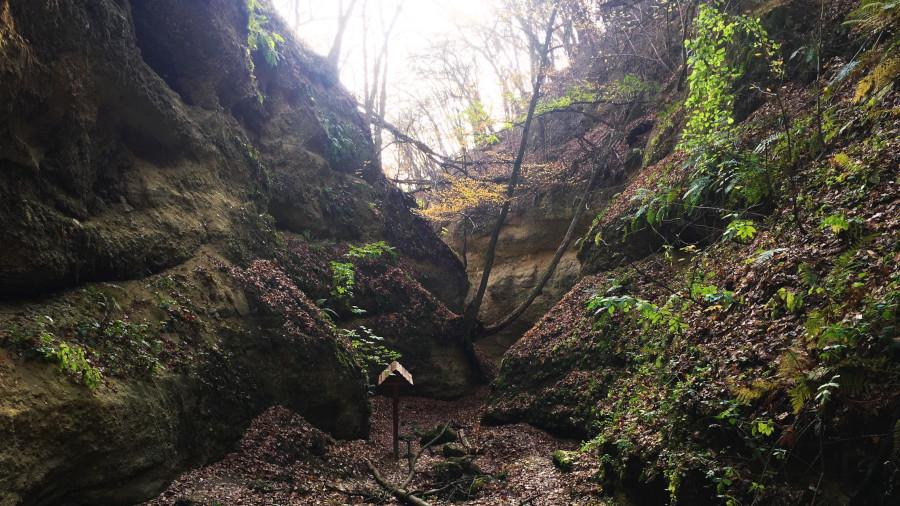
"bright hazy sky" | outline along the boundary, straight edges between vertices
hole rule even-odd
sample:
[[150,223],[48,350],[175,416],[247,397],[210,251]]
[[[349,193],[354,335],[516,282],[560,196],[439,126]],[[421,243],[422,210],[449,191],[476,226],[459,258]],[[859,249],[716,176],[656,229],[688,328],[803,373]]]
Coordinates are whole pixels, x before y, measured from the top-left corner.
[[[421,86],[408,64],[409,56],[417,53],[434,41],[449,37],[459,37],[457,26],[466,26],[490,20],[498,0],[367,0],[358,0],[353,16],[344,38],[341,71],[341,79],[345,86],[359,98],[363,89],[363,35],[361,18],[363,4],[367,3],[369,34],[379,40],[369,45],[370,60],[374,58],[373,54],[380,45],[382,17],[385,24],[389,23],[398,5],[402,2],[402,9],[395,25],[389,45],[388,108],[387,117],[391,117],[390,111],[403,103],[405,94],[416,94]],[[337,26],[338,0],[300,0],[300,25],[295,34],[320,54],[327,54],[333,42]],[[500,96],[496,79],[487,65],[481,65],[479,79],[483,94],[483,99],[495,115],[501,114]],[[294,24],[293,0],[273,0],[289,24]],[[344,0],[346,6],[350,0]]]

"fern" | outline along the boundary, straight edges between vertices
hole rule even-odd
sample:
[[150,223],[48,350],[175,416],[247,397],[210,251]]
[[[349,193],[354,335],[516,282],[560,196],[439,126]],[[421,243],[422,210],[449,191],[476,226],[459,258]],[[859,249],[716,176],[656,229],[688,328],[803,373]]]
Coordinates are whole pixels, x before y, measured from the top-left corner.
[[829,86],[836,84],[841,82],[848,77],[859,64],[861,62],[858,60],[853,60],[845,65],[837,72],[833,78],[829,83]]
[[791,386],[788,391],[788,395],[794,412],[798,414],[812,397],[812,392],[807,382],[807,376],[805,372],[809,358],[804,351],[796,349],[792,349],[785,352],[780,358],[779,365],[778,375],[781,380]]
[[803,262],[798,265],[798,276],[800,279],[801,283],[809,289],[808,293],[812,294],[819,283],[820,279],[819,275],[815,271],[810,264]]
[[895,457],[900,455],[900,419],[895,421],[893,429],[893,452],[892,452]]
[[735,397],[738,402],[745,405],[750,405],[755,401],[773,389],[776,385],[775,381],[764,379],[757,379],[747,386],[742,386],[735,389]]
[[849,396],[854,397],[862,395],[871,390],[873,378],[870,369],[859,367],[843,367],[839,370],[841,378],[841,389]]
[[804,383],[800,383],[791,388],[788,392],[789,397],[794,414],[797,414],[801,412],[806,404],[812,397],[812,390]]
[[854,26],[860,29],[877,33],[891,29],[897,26],[900,21],[900,0],[862,0],[859,7],[851,13],[845,24]]

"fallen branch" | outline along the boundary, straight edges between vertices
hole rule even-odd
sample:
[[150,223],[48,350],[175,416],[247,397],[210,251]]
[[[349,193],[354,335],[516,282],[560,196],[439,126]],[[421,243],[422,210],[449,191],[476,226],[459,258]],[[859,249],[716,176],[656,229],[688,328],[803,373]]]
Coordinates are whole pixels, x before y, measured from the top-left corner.
[[340,486],[330,484],[326,484],[325,487],[329,490],[343,494],[350,498],[359,497],[365,500],[370,500],[375,497],[372,493],[368,491],[364,491],[348,490]]
[[418,497],[412,492],[408,490],[408,486],[412,481],[414,477],[416,464],[423,453],[437,442],[444,434],[450,426],[451,422],[447,421],[436,436],[421,447],[409,460],[409,471],[406,477],[402,483],[398,485],[391,484],[384,478],[370,460],[365,459],[366,464],[374,479],[378,485],[398,500],[405,504],[415,506],[431,506],[429,503]]
[[416,506],[431,506],[429,503],[421,499],[404,489],[393,485],[386,481],[372,463],[367,458],[365,462],[375,481],[380,486],[398,500],[405,504]]
[[457,432],[461,444],[466,451],[466,453],[471,455],[478,453],[476,449],[471,445],[466,436],[464,428],[460,427]]
[[441,154],[436,151],[423,142],[405,133],[398,127],[387,121],[384,117],[376,115],[369,115],[369,121],[370,123],[386,130],[396,139],[398,143],[409,144],[415,148],[433,163],[444,169],[451,169],[455,170],[464,177],[483,182],[491,182],[491,179],[485,179],[477,177],[470,173],[469,167],[479,168],[495,164],[512,164],[513,161],[496,158],[470,161],[462,161],[456,160]]

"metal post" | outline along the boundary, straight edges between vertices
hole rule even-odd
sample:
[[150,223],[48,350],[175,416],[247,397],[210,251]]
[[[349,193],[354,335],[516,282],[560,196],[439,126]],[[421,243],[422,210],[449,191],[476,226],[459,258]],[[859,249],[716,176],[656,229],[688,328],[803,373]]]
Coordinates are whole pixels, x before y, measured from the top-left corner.
[[395,459],[399,459],[399,385],[396,384],[392,385],[393,397],[393,454]]

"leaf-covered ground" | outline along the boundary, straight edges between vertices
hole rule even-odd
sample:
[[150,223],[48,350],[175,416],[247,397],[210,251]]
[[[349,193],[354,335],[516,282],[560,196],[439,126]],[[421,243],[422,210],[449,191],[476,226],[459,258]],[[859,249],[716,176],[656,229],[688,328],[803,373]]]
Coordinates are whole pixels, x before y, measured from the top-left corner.
[[[642,503],[798,504],[828,500],[836,503],[893,504],[898,495],[900,425],[897,421],[900,378],[897,332],[900,194],[897,178],[900,154],[895,44],[888,51],[872,50],[852,62],[834,59],[817,86],[789,84],[740,125],[742,148],[762,154],[766,170],[778,169],[769,201],[743,215],[755,229],[744,238],[728,238],[723,217],[711,220],[678,208],[688,191],[683,162],[676,153],[643,170],[602,214],[588,239],[596,239],[595,276],[588,276],[506,354],[488,414],[495,421],[527,421],[553,431],[591,437],[576,465],[593,466],[607,491],[655,492]],[[672,194],[673,208],[645,205],[651,198]],[[608,262],[621,244],[643,243]],[[647,210],[666,214],[657,221],[641,217]]]
[[[370,459],[388,480],[399,481],[406,471],[406,460],[394,461],[391,456],[391,399],[377,395],[372,402],[371,434],[367,440],[337,441],[311,426],[301,417],[282,407],[273,407],[253,421],[236,450],[218,462],[183,474],[164,492],[145,506],[180,505],[298,505],[395,504],[383,495],[367,471],[364,459]],[[601,504],[594,488],[583,473],[561,471],[554,466],[550,456],[556,449],[571,450],[577,446],[577,442],[557,439],[524,423],[497,427],[483,426],[479,420],[486,392],[482,392],[453,402],[411,397],[403,398],[401,406],[401,434],[425,431],[450,420],[461,429],[475,453],[472,462],[481,469],[480,489],[469,498],[432,496],[428,498],[432,504],[519,505]],[[416,476],[411,488],[415,490],[431,490],[439,487],[432,467],[446,460],[438,449],[424,454],[418,463]],[[416,437],[413,452],[419,444]],[[406,452],[401,442],[401,454]]]

